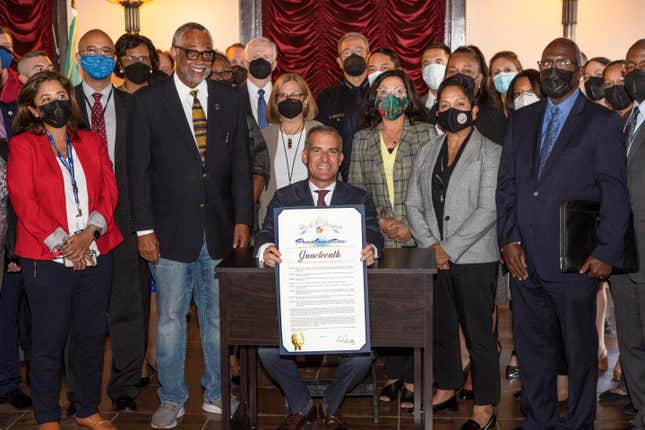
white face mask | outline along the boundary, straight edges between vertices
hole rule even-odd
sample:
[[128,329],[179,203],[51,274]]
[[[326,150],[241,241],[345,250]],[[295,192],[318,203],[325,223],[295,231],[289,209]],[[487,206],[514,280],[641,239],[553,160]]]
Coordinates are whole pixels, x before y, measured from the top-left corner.
[[517,96],[514,100],[514,109],[517,110],[537,102],[541,99],[537,95],[532,92],[524,92]]
[[422,73],[423,79],[427,85],[432,91],[436,91],[439,87],[445,76],[446,66],[442,64],[432,63],[427,65],[423,68]]
[[368,77],[369,85],[372,86],[377,78],[377,77],[383,73],[383,71],[378,71],[378,70],[369,74]]

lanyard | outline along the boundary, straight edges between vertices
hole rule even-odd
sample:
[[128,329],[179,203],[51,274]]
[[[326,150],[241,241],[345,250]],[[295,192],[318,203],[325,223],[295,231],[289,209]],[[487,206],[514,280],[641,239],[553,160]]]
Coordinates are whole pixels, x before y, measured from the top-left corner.
[[67,159],[60,153],[56,147],[54,137],[49,133],[47,133],[48,138],[59,160],[63,165],[70,175],[71,179],[74,199],[77,209],[77,213],[76,217],[82,217],[82,211],[80,207],[79,193],[77,184],[75,176],[74,163],[71,141],[68,135],[66,135]]
[[296,160],[301,141],[301,138],[304,132],[304,126],[299,134],[298,141],[293,157],[291,165],[289,163],[289,159],[287,151],[287,146],[285,145],[284,138],[285,133],[281,130],[280,131],[281,138],[284,151],[287,168],[287,172],[289,184],[290,186],[292,182],[293,173],[295,168]]

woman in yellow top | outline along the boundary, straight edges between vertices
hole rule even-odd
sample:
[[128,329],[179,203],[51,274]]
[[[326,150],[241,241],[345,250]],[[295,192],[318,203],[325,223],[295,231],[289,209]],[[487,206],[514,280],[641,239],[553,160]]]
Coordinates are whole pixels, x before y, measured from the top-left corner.
[[[354,136],[348,182],[368,192],[374,201],[379,219],[379,226],[385,238],[385,246],[390,248],[411,247],[416,246],[409,229],[404,205],[409,178],[415,156],[421,147],[438,135],[433,125],[423,122],[424,106],[417,96],[413,84],[407,75],[401,70],[385,71],[377,77],[367,95],[362,129]],[[411,413],[413,406],[413,364],[410,350],[398,350],[390,349],[383,357],[388,380],[380,396],[381,400],[386,402],[395,400],[399,390],[404,386],[400,407]]]

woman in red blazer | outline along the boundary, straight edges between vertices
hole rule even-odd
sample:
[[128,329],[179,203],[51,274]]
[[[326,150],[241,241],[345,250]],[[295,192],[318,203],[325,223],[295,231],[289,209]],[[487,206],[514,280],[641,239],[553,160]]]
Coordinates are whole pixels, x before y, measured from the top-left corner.
[[85,428],[111,430],[116,428],[98,414],[100,400],[105,336],[105,322],[112,272],[111,250],[123,240],[112,218],[117,202],[117,186],[106,144],[98,134],[77,129],[80,113],[71,94],[71,83],[57,72],[42,72],[32,77],[19,92],[18,111],[14,124],[15,136],[11,139],[7,169],[7,179],[11,201],[16,213],[18,222],[15,252],[20,258],[24,283],[32,313],[32,342],[31,389],[36,419],[43,430],[58,430],[60,418],[58,399],[62,353],[68,331],[73,333],[76,350],[71,360],[77,383],[76,392],[77,422]]

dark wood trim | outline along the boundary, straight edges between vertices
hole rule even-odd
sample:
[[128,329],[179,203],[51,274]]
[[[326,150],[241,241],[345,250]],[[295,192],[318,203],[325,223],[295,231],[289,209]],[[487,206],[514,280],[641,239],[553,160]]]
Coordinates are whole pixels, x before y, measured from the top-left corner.
[[56,69],[62,72],[65,65],[65,61],[69,47],[68,46],[68,25],[67,4],[67,0],[54,0],[53,3],[53,20],[52,18],[53,28],[54,44],[55,50],[53,58],[51,59]]

